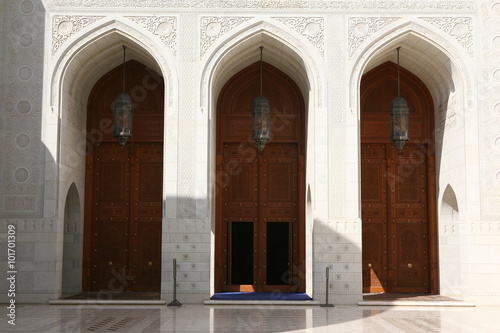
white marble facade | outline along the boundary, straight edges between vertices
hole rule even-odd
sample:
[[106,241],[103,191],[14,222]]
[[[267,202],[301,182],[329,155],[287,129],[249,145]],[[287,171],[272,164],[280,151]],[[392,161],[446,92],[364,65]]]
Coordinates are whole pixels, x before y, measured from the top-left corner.
[[[16,225],[17,301],[45,303],[67,291],[78,291],[81,284],[86,138],[100,134],[86,132],[86,106],[89,92],[98,79],[121,62],[120,44],[129,45],[130,56],[156,70],[165,79],[164,183],[162,297],[169,300],[172,293],[172,258],[178,259],[178,298],[186,303],[207,300],[214,291],[214,189],[215,105],[218,94],[229,77],[258,59],[258,46],[265,45],[264,60],[285,72],[297,83],[307,103],[306,248],[305,276],[307,292],[317,300],[325,301],[325,268],[332,270],[330,298],[334,303],[354,304],[362,298],[359,145],[359,87],[362,74],[388,60],[395,61],[395,48],[402,45],[401,65],[420,78],[429,87],[435,108],[435,139],[440,152],[436,155],[440,294],[481,303],[500,304],[500,85],[500,1],[494,0],[388,0],[235,0],[221,1],[199,0],[0,0],[0,94],[0,242],[0,267],[7,267],[7,225]],[[7,301],[7,281],[0,278],[0,300]]]

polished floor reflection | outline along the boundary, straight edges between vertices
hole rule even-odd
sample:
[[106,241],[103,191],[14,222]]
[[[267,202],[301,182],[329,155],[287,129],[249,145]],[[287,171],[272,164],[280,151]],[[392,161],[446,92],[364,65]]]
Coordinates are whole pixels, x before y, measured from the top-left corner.
[[212,306],[193,304],[186,304],[181,307],[154,306],[70,305],[21,305],[16,308],[16,326],[8,324],[8,317],[4,315],[0,327],[0,332],[171,332],[296,332],[377,332],[472,332],[477,333],[498,332],[498,318],[500,314],[500,307],[381,307],[337,306],[330,308],[315,306]]

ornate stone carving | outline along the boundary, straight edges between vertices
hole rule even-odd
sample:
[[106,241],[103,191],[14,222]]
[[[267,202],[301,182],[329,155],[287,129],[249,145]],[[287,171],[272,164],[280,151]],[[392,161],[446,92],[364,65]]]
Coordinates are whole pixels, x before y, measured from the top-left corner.
[[4,197],[4,210],[6,213],[10,212],[14,213],[19,212],[28,212],[33,213],[37,211],[37,197],[34,195],[9,195]]
[[3,116],[0,157],[0,164],[3,170],[0,179],[0,216],[9,216],[17,214],[25,216],[34,216],[39,214],[42,206],[44,190],[45,152],[44,147],[41,143],[41,123],[44,62],[43,63],[45,23],[45,10],[41,0],[6,1],[4,8],[4,30],[8,32],[6,41],[3,45],[5,69],[3,98],[0,112]]
[[77,16],[61,15],[57,15],[53,17],[52,30],[52,55],[54,55],[63,43],[69,38],[80,30],[104,17],[102,16]]
[[395,21],[401,18],[399,17],[354,17],[349,19],[348,27],[349,43],[349,57],[351,57],[358,47],[370,36],[382,28]]
[[68,110],[68,114],[67,123],[72,126],[76,129],[80,131],[84,131],[84,112],[75,106],[71,104],[70,103]]
[[308,39],[311,44],[315,46],[323,57],[324,55],[324,19],[321,17],[272,17],[279,21],[297,32]]
[[171,50],[174,57],[176,56],[177,52],[177,21],[176,17],[166,16],[127,16],[125,17],[135,22],[145,28],[156,36],[161,39],[164,44]]
[[251,19],[251,17],[201,17],[201,44],[200,48],[201,56],[203,56],[208,48],[219,38],[223,35],[237,26]]
[[86,8],[91,7],[101,8],[105,7],[110,8],[124,7],[129,8],[182,8],[191,9],[195,8],[200,9],[204,8],[211,9],[308,9],[322,10],[327,9],[349,9],[353,10],[366,9],[388,9],[393,10],[397,8],[401,10],[410,9],[474,9],[474,2],[470,0],[459,0],[455,1],[449,0],[432,0],[412,1],[390,0],[383,1],[377,0],[314,0],[316,1],[304,0],[283,1],[275,0],[228,0],[224,1],[202,0],[194,0],[190,1],[182,0],[144,0],[140,1],[128,0],[46,0],[47,6],[78,7]]
[[474,54],[473,53],[473,39],[472,32],[473,28],[472,23],[472,19],[469,17],[421,17],[421,19],[439,28],[451,36],[467,50],[470,55]]

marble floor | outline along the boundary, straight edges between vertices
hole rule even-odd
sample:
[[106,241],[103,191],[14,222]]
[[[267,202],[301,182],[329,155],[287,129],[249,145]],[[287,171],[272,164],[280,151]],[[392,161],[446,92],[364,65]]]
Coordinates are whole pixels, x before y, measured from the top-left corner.
[[[181,307],[172,307],[153,305],[134,306],[130,305],[18,305],[16,309],[15,326],[8,324],[9,317],[3,314],[0,324],[0,332],[132,332],[136,333],[143,332],[260,332],[338,332],[342,333],[359,332],[381,333],[386,332],[469,332],[478,333],[499,332],[500,307],[432,307],[422,306],[418,307],[404,306],[397,307],[361,306],[344,306],[338,305],[334,307],[306,306],[275,306],[271,305],[261,306],[234,306],[191,304],[185,304]],[[0,307],[6,312],[5,303]]]

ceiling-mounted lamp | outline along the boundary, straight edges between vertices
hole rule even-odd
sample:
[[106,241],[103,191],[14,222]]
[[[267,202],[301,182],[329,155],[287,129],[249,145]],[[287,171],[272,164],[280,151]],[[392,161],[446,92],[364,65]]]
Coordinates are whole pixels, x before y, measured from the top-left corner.
[[263,46],[260,46],[260,95],[254,99],[253,103],[252,114],[252,138],[255,142],[256,146],[259,151],[263,150],[267,142],[267,141],[271,140],[271,124],[270,107],[269,102],[267,98],[263,96],[262,91],[262,71],[263,65],[262,56]]
[[123,45],[123,80],[122,78],[123,85],[122,92],[117,97],[114,102],[114,125],[113,136],[116,137],[120,145],[124,146],[127,141],[132,135],[132,111],[133,107],[130,94],[129,96],[125,91],[125,55],[126,47],[127,46]]
[[394,143],[400,153],[405,143],[405,142],[409,140],[408,134],[409,122],[409,109],[406,100],[400,96],[400,73],[399,56],[400,46],[397,49],[397,74],[398,92],[398,96],[393,99],[391,104],[390,115],[390,140]]

